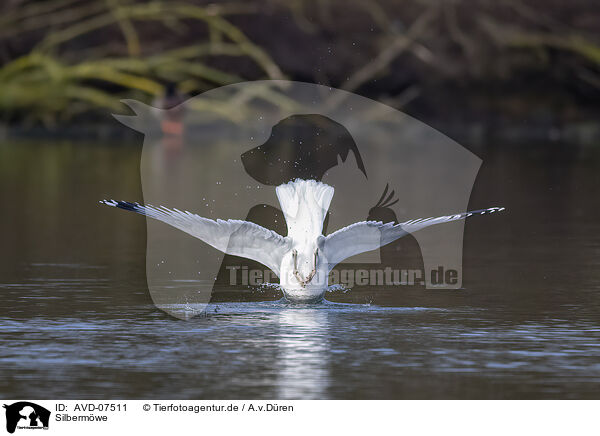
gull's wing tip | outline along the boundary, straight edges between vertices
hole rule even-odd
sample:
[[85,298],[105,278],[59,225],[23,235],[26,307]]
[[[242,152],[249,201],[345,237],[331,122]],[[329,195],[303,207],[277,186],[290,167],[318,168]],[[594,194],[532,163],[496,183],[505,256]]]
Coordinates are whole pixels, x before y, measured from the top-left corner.
[[506,208],[504,207],[489,207],[489,208],[472,211],[471,211],[464,213],[465,217],[469,217],[475,215],[481,215],[499,212],[506,210]]
[[139,203],[135,203],[124,201],[119,201],[111,199],[109,200],[104,199],[99,201],[99,203],[109,206],[131,211],[138,212],[144,208]]
[[485,210],[489,213],[491,213],[504,211],[507,209],[504,207],[491,207]]

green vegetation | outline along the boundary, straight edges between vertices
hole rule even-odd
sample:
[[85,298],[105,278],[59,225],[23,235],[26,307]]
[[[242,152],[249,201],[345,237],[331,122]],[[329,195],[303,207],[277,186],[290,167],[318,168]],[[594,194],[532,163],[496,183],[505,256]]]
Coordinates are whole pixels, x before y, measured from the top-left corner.
[[491,85],[506,97],[501,111],[511,104],[506,90],[514,89],[520,102],[531,87],[541,100],[554,99],[573,101],[600,94],[600,31],[596,23],[598,18],[593,1],[549,2],[542,0],[505,0],[497,3],[484,0],[406,0],[398,3],[390,0],[266,0],[205,2],[201,0],[153,1],[123,0],[19,0],[0,6],[0,115],[5,122],[41,121],[47,125],[66,122],[95,113],[123,110],[120,98],[135,98],[149,103],[164,94],[167,84],[174,85],[180,94],[193,95],[215,87],[244,80],[285,78],[318,82],[361,93],[400,108],[416,99],[435,100],[439,90],[459,89],[458,95]]
[[[164,91],[164,83],[176,83],[181,94],[244,80],[239,76],[203,63],[203,57],[214,56],[246,57],[255,62],[268,78],[283,78],[282,72],[267,54],[224,18],[227,14],[239,10],[231,5],[204,7],[182,3],[156,2],[133,4],[125,0],[94,0],[83,3],[61,0],[34,3],[5,15],[1,21],[4,36],[14,37],[24,32],[47,28],[52,24],[52,29],[29,52],[5,64],[0,70],[0,110],[4,113],[18,113],[30,118],[38,118],[47,123],[68,119],[77,114],[97,108],[116,110],[122,109],[119,99],[123,97],[138,98],[143,100],[162,95]],[[182,47],[160,49],[156,52],[142,53],[142,38],[136,30],[134,22],[158,22],[176,32],[178,27],[185,27],[181,20],[201,21],[206,27],[209,35],[207,41]],[[127,52],[125,56],[102,56],[102,47],[61,50],[63,46],[74,40],[115,25],[120,29]]]

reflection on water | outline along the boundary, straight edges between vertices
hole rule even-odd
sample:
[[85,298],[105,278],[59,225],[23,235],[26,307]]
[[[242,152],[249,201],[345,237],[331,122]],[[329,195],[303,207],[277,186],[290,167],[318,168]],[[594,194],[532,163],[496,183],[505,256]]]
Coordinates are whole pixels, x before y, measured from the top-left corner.
[[300,309],[293,307],[282,311],[278,317],[280,332],[277,341],[279,352],[279,378],[277,382],[278,391],[277,398],[300,398],[317,399],[325,397],[329,387],[329,359],[330,355],[328,315],[327,311],[316,309]]
[[599,224],[600,156],[592,149],[511,148],[479,150],[484,162],[471,198],[471,206],[506,205],[506,215],[471,221],[466,225],[464,289],[456,291],[427,291],[418,287],[354,287],[350,292],[329,293],[329,302],[313,306],[295,306],[282,303],[276,290],[226,289],[216,294],[206,316],[184,321],[171,318],[153,306],[144,280],[145,224],[139,217],[103,209],[95,201],[109,195],[118,198],[141,199],[138,168],[140,148],[79,145],[5,144],[0,146],[0,236],[2,255],[0,266],[0,395],[13,398],[582,398],[597,398],[600,391],[600,242]]
[[0,391],[7,395],[26,397],[44,396],[66,398],[136,398],[458,398],[595,398],[600,384],[600,327],[596,323],[549,319],[542,321],[514,323],[499,320],[487,310],[464,308],[438,310],[426,308],[388,308],[364,305],[325,303],[312,307],[290,306],[281,302],[261,303],[224,303],[210,307],[213,315],[188,321],[180,321],[162,315],[150,306],[122,308],[120,314],[80,313],[53,319],[35,317],[2,319],[0,323],[2,375],[0,379]]

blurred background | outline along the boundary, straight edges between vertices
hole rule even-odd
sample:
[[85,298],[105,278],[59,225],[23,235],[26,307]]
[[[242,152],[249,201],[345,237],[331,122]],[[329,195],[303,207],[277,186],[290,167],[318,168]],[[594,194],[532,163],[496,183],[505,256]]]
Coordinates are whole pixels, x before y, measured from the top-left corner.
[[115,126],[108,114],[124,110],[118,99],[132,98],[151,103],[167,94],[191,96],[221,85],[247,80],[283,78],[329,85],[384,102],[436,127],[461,134],[559,139],[562,134],[583,142],[597,138],[598,98],[600,94],[600,12],[593,0],[406,0],[402,1],[276,0],[210,2],[186,0],[174,2],[122,0],[9,0],[2,2],[0,24],[0,113],[4,129],[27,135],[39,127],[62,135],[85,132],[88,137],[104,133],[99,124]]
[[[600,11],[597,0],[261,0],[257,1],[3,0],[0,5],[0,397],[115,398],[597,398],[600,387],[600,56]],[[311,82],[343,89],[390,105],[441,131],[483,159],[470,199],[469,210],[504,205],[506,212],[468,221],[465,227],[463,290],[426,290],[422,287],[358,288],[328,295],[329,300],[350,305],[298,309],[259,301],[280,299],[279,291],[247,288],[215,294],[210,316],[183,323],[159,311],[152,303],[145,280],[146,226],[144,218],[97,205],[103,197],[143,202],[139,175],[143,136],[116,121],[110,114],[132,114],[119,100],[128,98],[165,108],[221,85],[259,79],[284,79]],[[163,130],[177,137],[177,120],[166,120]],[[418,250],[408,251],[416,265],[421,262]]]

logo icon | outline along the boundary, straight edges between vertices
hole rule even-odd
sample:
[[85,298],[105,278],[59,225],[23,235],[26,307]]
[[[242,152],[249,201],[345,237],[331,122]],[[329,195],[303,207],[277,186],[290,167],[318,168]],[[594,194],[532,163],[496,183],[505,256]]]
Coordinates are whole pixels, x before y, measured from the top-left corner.
[[22,429],[48,429],[50,416],[50,411],[43,407],[31,402],[22,401],[7,405],[2,406],[6,409],[6,428],[9,433],[14,433],[17,428]]
[[[280,235],[287,235],[289,222],[277,197],[277,187],[298,180],[313,180],[334,188],[335,192],[323,221],[323,237],[356,223],[376,222],[397,224],[411,222],[416,230],[405,237],[346,258],[332,271],[339,276],[350,271],[366,271],[381,271],[375,281],[385,287],[384,275],[397,270],[397,279],[386,280],[393,283],[404,282],[430,289],[457,289],[462,287],[462,255],[464,222],[458,219],[440,226],[422,227],[423,219],[466,213],[470,196],[481,162],[479,157],[433,128],[384,104],[335,88],[303,82],[268,80],[230,84],[195,96],[171,108],[156,108],[131,99],[123,101],[136,115],[115,115],[121,123],[145,134],[140,166],[144,205],[182,208],[216,226],[207,235],[218,235],[218,246],[185,234],[181,227],[190,225],[190,216],[181,217],[180,227],[167,226],[158,219],[147,220],[146,276],[151,297],[157,307],[176,317],[188,319],[203,312],[215,292],[240,290],[239,286],[230,284],[232,272],[239,266],[242,275],[267,268],[274,274],[270,280],[278,281],[279,260],[272,267],[257,260],[232,254],[236,246],[250,247],[245,240],[240,246],[241,236],[255,234],[235,225],[231,226],[223,219],[252,223]],[[297,258],[301,281],[306,284],[314,263],[314,249]],[[139,211],[138,205],[108,201],[107,205]],[[416,271],[414,280],[402,277],[401,270]],[[163,218],[169,213],[161,209],[151,213]],[[437,271],[440,266],[449,273],[448,280]],[[376,234],[354,229],[358,236]],[[271,255],[271,250],[258,249],[260,253]],[[304,256],[307,271],[300,271]],[[342,283],[334,278],[326,286]],[[289,269],[294,272],[293,259]]]

